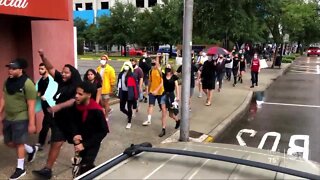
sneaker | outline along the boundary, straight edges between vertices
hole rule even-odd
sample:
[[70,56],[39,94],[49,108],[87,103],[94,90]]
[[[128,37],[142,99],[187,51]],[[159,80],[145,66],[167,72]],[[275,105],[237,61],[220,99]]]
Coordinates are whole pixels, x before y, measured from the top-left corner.
[[254,85],[253,85],[251,86],[250,87],[250,88],[254,88]]
[[46,168],[44,168],[40,170],[35,170],[31,172],[36,176],[40,178],[47,179],[51,179],[52,175],[52,170],[48,168],[44,167]]
[[20,178],[25,175],[26,175],[26,170],[23,170],[19,168],[16,168],[15,172],[10,176],[10,180],[16,180]]
[[202,96],[202,93],[200,93],[198,97],[199,98],[203,97]]
[[161,134],[160,132],[159,137],[163,137],[166,133],[166,130],[164,129],[162,129]]
[[28,153],[28,162],[33,162],[39,149],[39,147],[37,146],[32,146],[33,150],[33,152],[32,153]]
[[180,126],[180,122],[182,121],[179,120],[177,121],[176,122],[175,129],[178,129]]
[[43,147],[44,145],[39,144],[41,143],[37,143],[34,145],[38,147],[38,151],[43,151]]
[[126,125],[126,129],[130,129],[131,127],[131,123],[129,123]]
[[148,120],[142,123],[144,124],[141,125],[146,126],[151,125],[151,121],[149,120]]

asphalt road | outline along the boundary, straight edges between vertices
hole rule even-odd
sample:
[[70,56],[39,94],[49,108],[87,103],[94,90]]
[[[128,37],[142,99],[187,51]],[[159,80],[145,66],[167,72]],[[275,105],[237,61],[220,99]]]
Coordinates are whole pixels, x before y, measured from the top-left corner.
[[258,147],[263,148],[303,157],[303,158],[315,161],[320,162],[320,144],[319,142],[320,128],[320,58],[314,57],[306,57],[294,62],[287,73],[274,82],[265,92],[260,92],[256,93],[256,100],[253,100],[248,115],[237,122],[225,132],[222,136],[218,138],[216,142],[232,144],[239,144],[243,146]]

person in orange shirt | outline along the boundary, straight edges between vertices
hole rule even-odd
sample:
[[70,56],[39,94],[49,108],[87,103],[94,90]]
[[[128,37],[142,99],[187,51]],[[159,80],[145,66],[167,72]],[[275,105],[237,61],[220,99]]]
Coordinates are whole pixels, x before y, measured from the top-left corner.
[[109,101],[110,97],[113,93],[113,90],[116,83],[116,76],[114,68],[108,64],[109,59],[107,55],[103,55],[101,58],[100,63],[96,70],[100,75],[102,79],[101,99],[102,106],[104,107],[106,114],[107,117],[112,111],[111,107],[110,109]]
[[159,61],[159,56],[157,56],[156,59],[153,59],[151,64],[152,66],[152,68],[149,73],[149,99],[148,116],[146,121],[144,122],[143,123],[144,126],[147,126],[151,124],[151,119],[153,111],[155,104],[156,99],[157,101],[161,106],[162,114],[162,118],[165,118],[166,116],[166,108],[165,99],[163,95],[164,91],[164,89],[162,75],[161,69]]

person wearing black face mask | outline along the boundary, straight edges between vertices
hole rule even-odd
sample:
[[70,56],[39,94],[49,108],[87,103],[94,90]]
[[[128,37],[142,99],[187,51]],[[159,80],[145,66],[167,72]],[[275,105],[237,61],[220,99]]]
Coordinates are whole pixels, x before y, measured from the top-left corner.
[[[172,103],[179,101],[179,97],[180,95],[179,93],[178,78],[172,71],[171,66],[172,65],[168,64],[165,69],[165,75],[164,73],[162,77],[163,79],[164,90],[164,94],[163,98],[165,102],[164,106],[166,107],[165,112],[165,113],[161,114],[165,117],[162,117],[162,130],[158,137],[160,137],[164,136],[166,132],[165,133],[166,125],[166,119],[167,109],[169,112],[169,117],[176,121],[176,124],[175,129],[178,129],[180,125],[180,121],[177,116],[178,112],[178,110],[174,108],[173,109]],[[176,91],[176,94],[173,92]]]
[[[132,65],[133,69],[133,75],[136,81],[137,89],[138,87],[139,97],[139,102],[142,102],[143,100],[143,80],[144,74],[142,70],[138,65],[137,67],[137,59],[133,58],[129,60],[130,61]],[[135,117],[135,113],[138,112],[138,101],[134,101],[136,102],[133,105],[133,117]]]
[[219,86],[218,91],[219,93],[222,87],[222,80],[224,76],[226,70],[225,69],[225,65],[233,61],[230,58],[229,60],[225,59],[223,55],[221,54],[218,59],[217,61],[216,59],[216,77],[219,82]]
[[233,88],[234,87],[235,87],[237,83],[237,79],[240,65],[239,61],[240,63],[240,61],[238,57],[238,54],[235,54],[235,57],[233,59],[233,65],[232,69],[234,80]]

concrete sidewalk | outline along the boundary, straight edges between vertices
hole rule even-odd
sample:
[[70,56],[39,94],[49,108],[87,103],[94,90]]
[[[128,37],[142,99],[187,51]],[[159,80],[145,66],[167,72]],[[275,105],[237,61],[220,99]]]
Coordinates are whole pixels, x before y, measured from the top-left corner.
[[[243,85],[239,83],[236,87],[232,87],[232,82],[224,80],[223,89],[219,94],[216,90],[210,107],[205,106],[205,97],[197,98],[198,92],[196,89],[191,105],[192,107],[190,123],[191,137],[197,138],[203,134],[212,136],[213,140],[217,136],[240,114],[245,112],[251,100],[253,91],[262,91],[266,88],[289,67],[289,64],[283,64],[282,69],[263,69],[259,75],[259,86],[250,90],[250,71],[245,74]],[[136,116],[133,120],[131,129],[125,129],[126,123],[126,118],[124,114],[120,112],[118,103],[111,106],[114,110],[110,118],[109,123],[111,131],[102,143],[100,151],[96,160],[96,164],[99,164],[118,154],[122,153],[124,149],[132,144],[145,142],[149,142],[156,146],[158,144],[162,142],[166,139],[174,140],[178,139],[179,132],[174,129],[175,122],[168,117],[167,122],[167,135],[159,139],[158,135],[161,129],[161,114],[156,106],[152,119],[152,124],[147,127],[142,126],[142,122],[147,119],[147,103],[141,103],[140,109]],[[71,179],[71,158],[73,155],[73,145],[65,144],[62,149],[59,157],[53,169],[54,179]],[[16,165],[15,151],[6,147],[1,142],[0,149],[0,179],[8,179],[14,170]],[[42,168],[45,164],[48,152],[48,145],[44,150],[38,153],[36,160],[32,163],[26,163],[27,175],[21,179],[34,179],[30,171]],[[36,142],[36,136],[32,136],[31,144]]]

